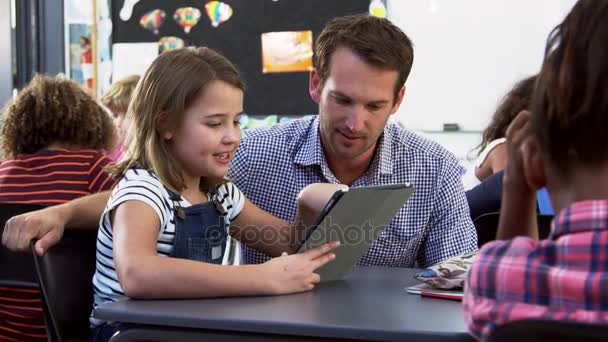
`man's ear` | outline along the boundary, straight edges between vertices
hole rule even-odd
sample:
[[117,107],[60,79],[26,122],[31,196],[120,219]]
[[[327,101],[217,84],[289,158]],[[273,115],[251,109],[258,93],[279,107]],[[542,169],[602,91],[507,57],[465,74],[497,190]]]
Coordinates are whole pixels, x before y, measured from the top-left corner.
[[522,144],[522,152],[524,175],[529,186],[533,189],[540,189],[546,185],[546,179],[545,164],[542,157],[537,140],[533,138],[530,138]]
[[395,99],[394,104],[392,108],[390,113],[391,115],[395,113],[399,108],[404,98],[405,93],[406,89],[406,86],[404,85],[397,94],[397,96]]
[[309,91],[311,98],[317,103],[321,102],[320,101],[322,88],[321,90],[321,81],[317,72],[316,67],[312,69],[309,75]]
[[156,127],[158,132],[162,139],[167,140],[171,140],[174,135],[175,129],[174,125],[170,124],[169,113],[165,112],[160,113],[156,120]]

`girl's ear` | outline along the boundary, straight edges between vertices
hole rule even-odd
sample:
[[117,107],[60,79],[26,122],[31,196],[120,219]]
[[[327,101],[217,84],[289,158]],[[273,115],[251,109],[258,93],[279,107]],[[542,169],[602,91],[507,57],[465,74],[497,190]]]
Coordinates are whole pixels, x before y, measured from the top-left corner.
[[527,182],[531,189],[540,189],[546,185],[546,178],[545,165],[537,140],[532,137],[522,144],[523,171]]
[[161,137],[165,140],[170,140],[173,138],[175,129],[171,123],[170,125],[169,114],[170,113],[165,112],[161,112],[158,116],[156,120],[156,128]]

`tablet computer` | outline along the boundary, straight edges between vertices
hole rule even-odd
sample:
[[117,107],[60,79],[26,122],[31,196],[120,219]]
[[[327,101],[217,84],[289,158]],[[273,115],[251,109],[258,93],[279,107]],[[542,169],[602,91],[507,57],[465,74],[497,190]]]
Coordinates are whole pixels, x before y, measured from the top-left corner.
[[414,191],[414,186],[406,184],[397,184],[351,188],[347,191],[339,190],[332,196],[320,214],[314,226],[309,229],[306,237],[298,252],[302,252],[322,245],[327,242],[339,240],[341,244],[334,252],[337,258],[317,270],[322,282],[337,280],[346,275],[369,248],[370,244],[376,240],[382,230],[405,204]]

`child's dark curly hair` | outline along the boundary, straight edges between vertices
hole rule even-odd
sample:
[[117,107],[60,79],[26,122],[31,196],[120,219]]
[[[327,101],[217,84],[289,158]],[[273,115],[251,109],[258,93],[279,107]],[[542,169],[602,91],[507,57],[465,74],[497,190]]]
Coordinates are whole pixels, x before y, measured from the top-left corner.
[[112,148],[115,137],[114,126],[108,113],[97,104],[79,85],[72,81],[60,76],[35,75],[31,81],[3,111],[0,130],[0,151],[4,158],[13,158],[19,154],[31,154],[52,144],[59,144],[75,148],[82,148],[99,150]]
[[478,147],[478,155],[481,154],[488,144],[494,140],[505,137],[507,128],[513,120],[521,111],[530,109],[535,83],[537,79],[537,74],[526,78],[516,83],[504,98],[494,114],[490,123],[482,133],[482,141]]

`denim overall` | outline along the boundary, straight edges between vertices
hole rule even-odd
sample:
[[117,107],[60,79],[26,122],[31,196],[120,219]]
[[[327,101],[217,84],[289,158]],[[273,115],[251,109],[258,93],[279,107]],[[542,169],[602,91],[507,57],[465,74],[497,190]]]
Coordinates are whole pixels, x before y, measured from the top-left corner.
[[222,264],[224,257],[228,235],[225,219],[226,212],[218,199],[217,190],[213,187],[210,192],[209,201],[205,203],[201,203],[184,208],[179,204],[181,197],[167,189],[174,204],[175,208],[175,237],[172,257],[181,258],[216,264]]

